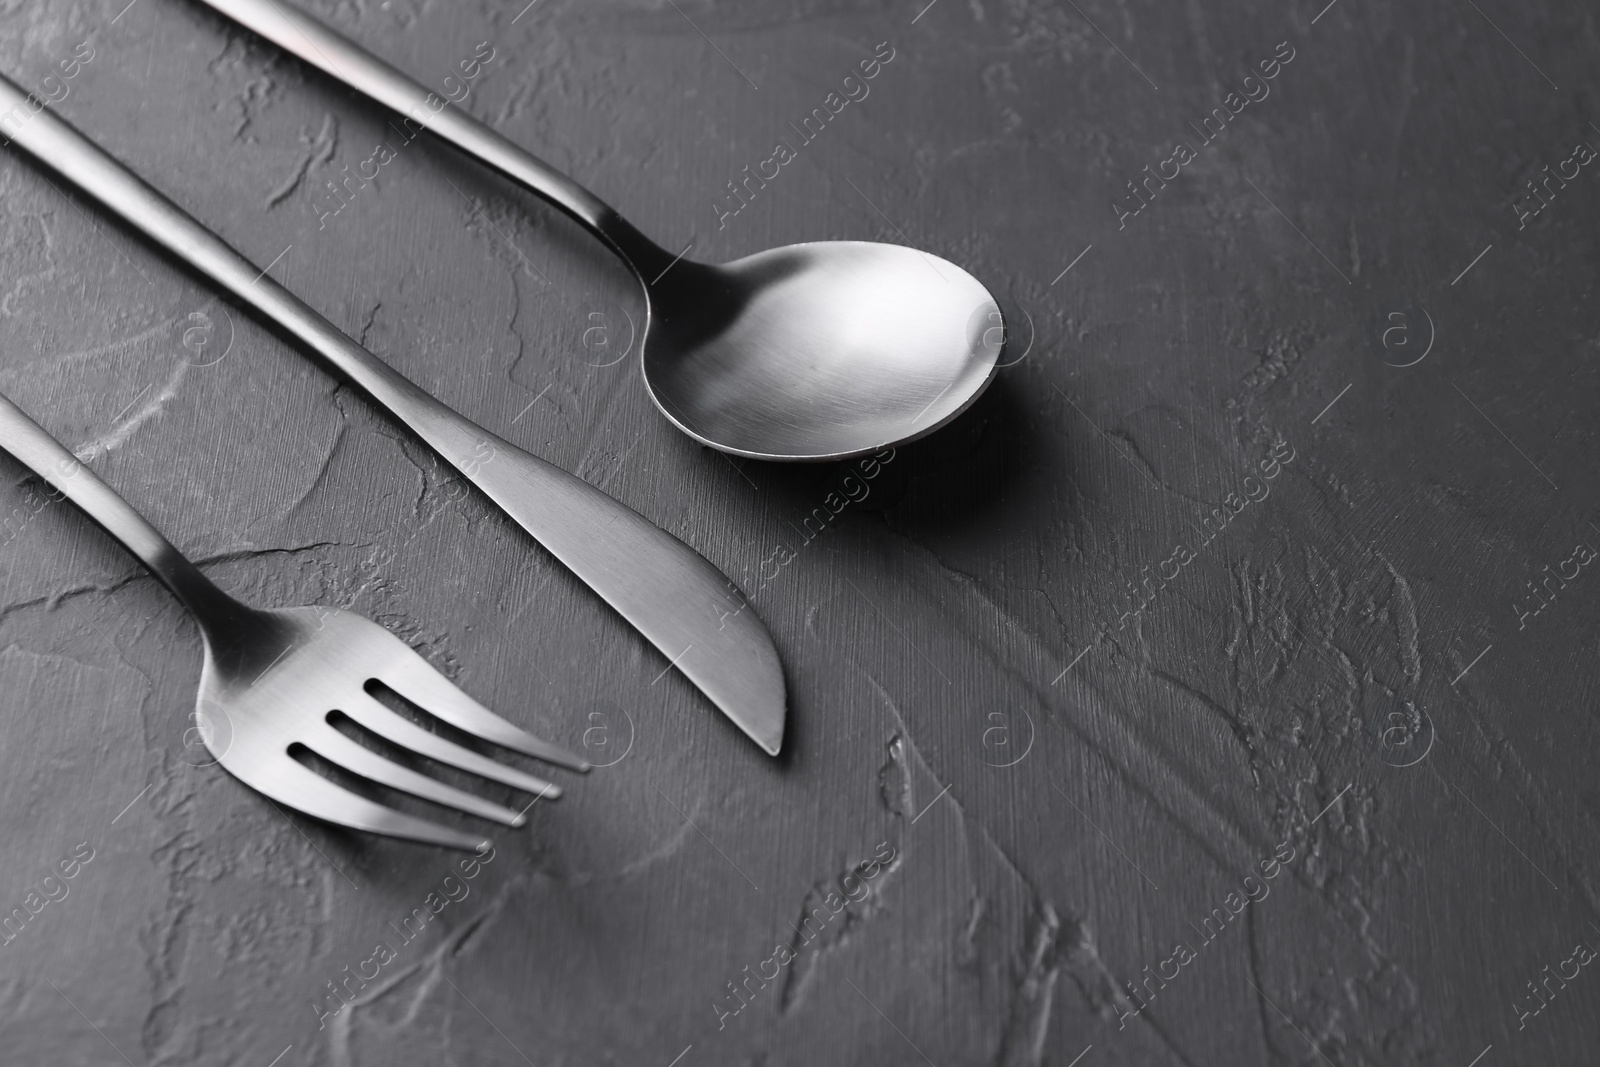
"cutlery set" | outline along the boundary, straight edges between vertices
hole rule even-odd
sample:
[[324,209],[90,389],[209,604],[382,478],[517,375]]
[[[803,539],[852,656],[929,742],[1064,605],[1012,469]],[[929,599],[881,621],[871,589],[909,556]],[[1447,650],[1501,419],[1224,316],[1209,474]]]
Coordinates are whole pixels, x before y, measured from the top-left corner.
[[[872,453],[921,437],[961,414],[991,381],[1001,353],[986,339],[999,310],[984,286],[952,263],[913,249],[869,242],[833,241],[786,246],[720,265],[701,264],[657,246],[592,193],[284,0],[205,0],[210,6],[485,163],[576,219],[624,260],[644,287],[648,316],[641,366],[649,395],[669,421],[694,439],[725,452],[768,460],[829,460]],[[474,849],[483,839],[384,806],[326,778],[297,757],[303,752],[374,783],[506,825],[521,826],[525,815],[412,770],[357,742],[336,726],[338,715],[399,748],[541,797],[558,797],[559,788],[438,736],[378,703],[368,686],[379,682],[460,732],[574,771],[588,770],[586,762],[515,727],[468,697],[383,627],[352,613],[314,607],[265,610],[244,605],[224,594],[150,524],[10,401],[0,396],[0,445],[82,508],[150,569],[197,619],[205,649],[196,716],[207,749],[237,778],[285,806],[334,824],[445,846]],[[0,115],[20,106],[33,113],[11,141],[290,336],[415,433],[627,620],[765,752],[779,753],[786,714],[785,682],[772,636],[722,573],[694,549],[585,481],[522,450],[454,411],[366,350],[216,235],[2,75]]]

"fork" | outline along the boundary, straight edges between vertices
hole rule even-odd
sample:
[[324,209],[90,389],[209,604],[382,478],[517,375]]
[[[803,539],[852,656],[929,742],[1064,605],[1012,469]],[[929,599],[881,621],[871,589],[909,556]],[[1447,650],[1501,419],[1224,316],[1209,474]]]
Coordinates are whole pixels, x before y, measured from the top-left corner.
[[316,606],[263,610],[247,606],[224,593],[137,511],[4,395],[0,395],[0,445],[86,512],[153,572],[189,610],[199,625],[205,652],[194,721],[207,750],[234,776],[275,801],[332,824],[470,851],[486,840],[386,807],[340,786],[293,758],[301,748],[348,772],[390,788],[510,826],[524,825],[526,808],[518,812],[403,766],[348,737],[332,724],[336,711],[397,747],[545,798],[559,797],[559,787],[438,736],[385,707],[367,689],[376,680],[460,731],[573,770],[588,771],[587,762],[518,728],[471,699],[383,626],[353,613]]

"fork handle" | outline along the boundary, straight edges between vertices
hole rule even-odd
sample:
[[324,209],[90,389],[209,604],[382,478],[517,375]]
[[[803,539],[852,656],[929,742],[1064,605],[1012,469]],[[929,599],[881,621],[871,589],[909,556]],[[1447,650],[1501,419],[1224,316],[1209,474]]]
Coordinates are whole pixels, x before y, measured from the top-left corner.
[[0,446],[83,510],[151,570],[203,623],[218,618],[218,613],[234,606],[234,602],[168,541],[148,520],[2,393],[0,396]]
[[353,89],[399,113],[408,122],[423,127],[564,211],[603,241],[644,279],[655,278],[672,261],[672,254],[658,247],[589,190],[473,117],[439,93],[431,91],[328,26],[284,0],[204,0],[209,6]]

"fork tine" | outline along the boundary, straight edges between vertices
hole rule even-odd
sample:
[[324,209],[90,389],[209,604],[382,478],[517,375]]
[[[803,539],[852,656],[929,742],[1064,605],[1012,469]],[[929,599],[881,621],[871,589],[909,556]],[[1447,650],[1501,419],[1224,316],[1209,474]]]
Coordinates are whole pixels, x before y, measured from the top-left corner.
[[545,761],[579,772],[587,772],[591,767],[586,761],[558,746],[542,740],[503,719],[468,696],[413,651],[406,649],[409,654],[388,665],[378,678],[402,696],[463,731]]
[[406,813],[393,810],[350,791],[283,754],[272,762],[270,773],[239,775],[245,783],[278,803],[328,823],[413,841],[469,851],[488,845],[488,839],[480,835],[467,834]]
[[509,767],[436,735],[397,714],[363,691],[356,699],[344,701],[339,709],[365,728],[404,748],[438,761],[552,800],[562,795],[559,787],[513,767]]
[[363,746],[329,726],[308,739],[302,738],[302,743],[319,755],[342,768],[385,786],[412,794],[433,802],[514,827],[524,825],[526,817],[513,810],[407,768]]

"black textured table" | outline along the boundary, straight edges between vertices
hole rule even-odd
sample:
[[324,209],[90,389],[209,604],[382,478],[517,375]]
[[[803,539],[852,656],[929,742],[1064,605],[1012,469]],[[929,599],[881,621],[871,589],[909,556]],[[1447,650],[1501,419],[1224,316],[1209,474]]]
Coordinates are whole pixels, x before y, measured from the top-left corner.
[[404,1065],[998,1064],[1593,1064],[1600,1055],[1595,771],[1595,405],[1600,30],[1576,2],[1062,4],[993,0],[866,4],[320,2],[312,9],[431,86],[456,73],[461,105],[594,188],[666,245],[717,261],[790,241],[847,237],[911,243],[964,265],[1008,310],[1007,367],[978,405],[946,430],[865,465],[782,467],[731,460],[678,435],[650,404],[637,371],[638,290],[608,252],[555,212],[193,2],[6,4],[2,68],[386,359],[468,416],[610,492],[695,546],[740,584],[773,632],[788,674],[791,719],[780,759],[760,753],[649,646],[409,434],[246,314],[12,150],[0,153],[0,384],[232,591],[260,605],[327,603],[376,617],[481,700],[603,765],[480,859],[341,832],[281,811],[207,761],[191,734],[200,639],[174,600],[91,522],[0,460],[0,1059],[9,1064]]

